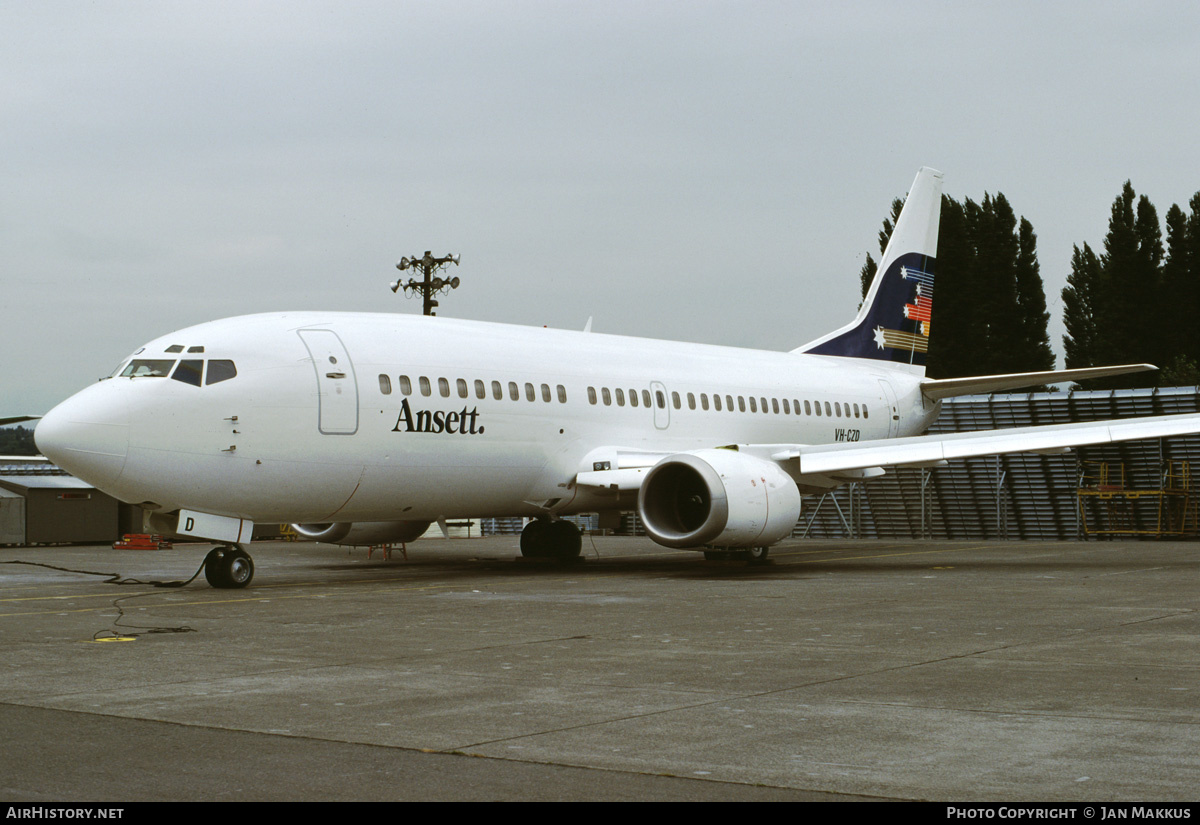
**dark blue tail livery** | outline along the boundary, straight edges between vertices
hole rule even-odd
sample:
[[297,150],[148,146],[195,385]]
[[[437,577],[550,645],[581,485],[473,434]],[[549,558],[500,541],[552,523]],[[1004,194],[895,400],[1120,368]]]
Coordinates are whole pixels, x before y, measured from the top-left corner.
[[933,302],[934,274],[940,213],[942,173],[926,167],[919,171],[893,232],[874,280],[859,312],[853,322],[794,351],[812,354],[873,359],[911,367],[923,374],[930,338]]

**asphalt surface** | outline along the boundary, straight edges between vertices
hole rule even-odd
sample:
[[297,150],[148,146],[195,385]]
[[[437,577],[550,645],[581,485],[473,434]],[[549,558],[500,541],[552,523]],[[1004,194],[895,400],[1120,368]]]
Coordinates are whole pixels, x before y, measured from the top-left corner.
[[256,577],[245,591],[213,590],[200,577],[182,589],[107,583],[104,579],[185,580],[198,569],[207,544],[151,552],[92,547],[0,548],[0,798],[11,801],[266,800],[706,800],[1195,801],[1200,764],[1200,543],[794,541],[773,548],[770,564],[754,567],[663,549],[642,538],[585,538],[585,561],[573,566],[519,560],[516,538],[420,540],[390,560],[326,544],[255,543]]

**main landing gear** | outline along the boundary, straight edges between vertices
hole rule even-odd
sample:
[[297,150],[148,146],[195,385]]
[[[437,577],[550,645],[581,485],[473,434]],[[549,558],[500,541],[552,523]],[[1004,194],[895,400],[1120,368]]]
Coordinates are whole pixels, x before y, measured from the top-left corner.
[[205,576],[211,587],[225,589],[238,589],[246,587],[253,578],[254,564],[248,553],[238,545],[228,545],[215,548],[206,556],[204,566]]
[[767,565],[769,547],[753,547],[740,550],[720,549],[704,550],[704,556],[706,560],[723,560],[740,559],[744,560],[750,565]]
[[569,521],[554,521],[538,518],[526,525],[521,534],[520,545],[522,556],[526,558],[541,558],[568,561],[578,558],[582,548],[582,536],[578,528]]

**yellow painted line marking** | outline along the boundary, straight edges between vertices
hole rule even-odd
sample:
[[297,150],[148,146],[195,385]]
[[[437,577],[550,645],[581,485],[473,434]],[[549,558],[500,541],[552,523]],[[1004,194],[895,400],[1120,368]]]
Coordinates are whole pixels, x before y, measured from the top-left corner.
[[[158,601],[143,603],[138,607],[152,608],[188,607],[318,598],[339,595],[335,592],[323,592],[288,595],[276,594],[238,598],[216,599],[206,599],[191,601]],[[110,605],[82,608],[0,613],[0,618],[46,615],[57,615],[69,613],[85,613],[112,610],[114,606]],[[383,592],[460,589],[468,593],[471,588],[459,584],[427,584],[387,588]],[[131,597],[155,594],[160,591],[154,590],[129,593],[114,598],[126,599]],[[303,584],[274,585],[278,587],[316,586],[329,587],[328,582]],[[370,580],[358,580],[353,583],[371,583]],[[489,584],[489,588],[497,586]]]
[[[831,556],[823,558],[798,560],[790,563],[799,564],[809,564],[814,563],[897,557],[915,555],[940,554],[966,551],[985,548],[986,544],[973,547],[959,547],[940,549],[917,550],[906,552],[882,553],[854,556]],[[793,554],[787,553],[782,553],[776,558],[784,558]]]
[[35,596],[8,598],[0,598],[0,603],[34,601],[57,600],[69,600],[91,598],[112,598],[114,592],[106,592],[104,593],[73,595],[61,595]]

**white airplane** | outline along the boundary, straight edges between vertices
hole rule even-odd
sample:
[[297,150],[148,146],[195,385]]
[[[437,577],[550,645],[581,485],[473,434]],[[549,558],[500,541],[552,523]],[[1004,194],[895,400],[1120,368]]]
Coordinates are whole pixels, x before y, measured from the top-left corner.
[[354,544],[416,539],[434,520],[490,516],[532,516],[519,542],[525,556],[569,558],[580,553],[580,532],[561,515],[637,510],[651,539],[667,547],[739,553],[756,562],[792,530],[800,515],[801,495],[884,474],[886,467],[934,465],[952,458],[1021,451],[1061,452],[1073,446],[1199,432],[1200,416],[1190,415],[921,436],[937,415],[941,398],[1149,369],[1144,365],[936,380],[925,378],[942,173],[926,168],[920,169],[866,300],[853,322],[792,352],[772,352],[410,315],[286,311],[218,320],[170,333],[139,348],[109,376],[50,410],[34,431],[39,449],[60,466],[120,500],[143,506],[155,531],[226,542],[206,558],[206,578],[216,587],[244,587],[254,572],[245,548],[254,522],[293,522],[312,539]]

